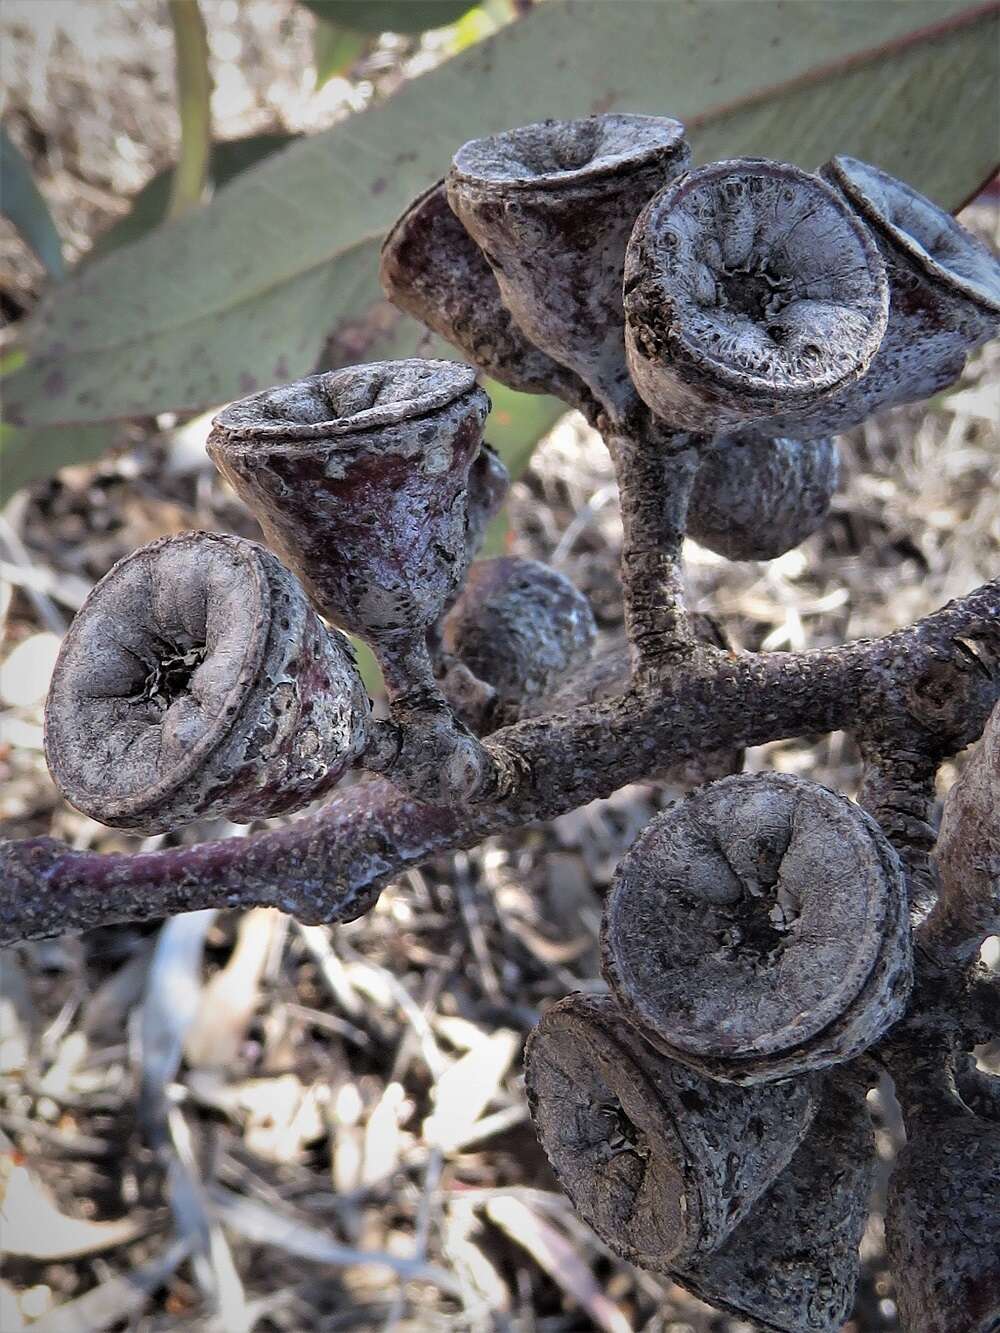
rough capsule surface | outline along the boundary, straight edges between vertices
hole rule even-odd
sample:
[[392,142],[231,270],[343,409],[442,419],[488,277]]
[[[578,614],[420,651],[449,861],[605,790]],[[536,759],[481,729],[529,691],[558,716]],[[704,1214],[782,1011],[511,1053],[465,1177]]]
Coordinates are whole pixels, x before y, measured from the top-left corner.
[[624,276],[626,340],[630,370],[638,392],[657,415],[677,428],[714,432],[765,418],[782,409],[811,407],[865,372],[886,331],[889,289],[881,257],[867,229],[828,184],[793,167],[760,159],[735,159],[700,168],[660,191],[643,210],[629,243]]
[[529,1039],[525,1060],[526,1087],[536,1132],[560,1181],[579,1212],[614,1251],[631,1262],[662,1272],[718,1247],[790,1161],[808,1129],[817,1107],[811,1080],[788,1081],[763,1088],[742,1089],[713,1082],[652,1050],[627,1023],[611,999],[573,994],[549,1009]]
[[321,625],[291,574],[263,547],[234,537],[195,531],[158,540],[120,561],[92,590],[66,636],[55,669],[46,708],[45,753],[57,786],[74,806],[103,823],[148,834],[223,814],[236,821],[281,813],[305,804],[335,783],[367,743],[370,706],[347,640]]
[[906,883],[899,859],[873,819],[847,799],[815,783],[787,775],[768,773],[730,776],[694,792],[678,806],[653,819],[624,858],[605,906],[602,939],[605,976],[624,1011],[651,1043],[666,1054],[718,1078],[747,1084],[778,1078],[848,1060],[871,1044],[904,1012],[913,978]]

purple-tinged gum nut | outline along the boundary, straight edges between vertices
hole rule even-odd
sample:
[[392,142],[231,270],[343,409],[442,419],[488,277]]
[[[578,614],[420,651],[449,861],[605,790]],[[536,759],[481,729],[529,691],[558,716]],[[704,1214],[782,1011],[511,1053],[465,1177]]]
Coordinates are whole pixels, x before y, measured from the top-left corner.
[[469,562],[467,486],[470,468],[479,451],[489,401],[470,366],[451,362],[411,359],[352,367],[319,375],[233,403],[216,417],[208,444],[210,456],[258,518],[270,544],[298,574],[317,608],[329,619],[378,645],[414,642],[427,632],[462,582]]
[[301,807],[334,785],[367,744],[370,706],[347,640],[322,626],[292,575],[264,547],[230,536],[195,531],[154,541],[119,562],[90,592],[64,640],[53,675],[45,715],[46,756],[55,782],[71,805],[105,824],[147,834],[222,815],[240,822]]
[[532,343],[578,374],[598,399],[620,407],[632,397],[623,347],[622,275],[626,246],[634,221],[648,199],[687,167],[689,152],[681,123],[667,118],[614,113],[567,121],[544,121],[466,143],[456,154],[447,183],[449,203],[482,250],[497,277],[503,302]]
[[515,557],[499,557],[473,563],[461,595],[443,623],[443,646],[496,691],[498,707],[515,717],[524,705],[549,693],[560,679],[588,659],[596,636],[596,626],[588,600],[559,572],[537,561]]
[[420,195],[397,221],[381,247],[380,283],[391,301],[458,348],[475,365],[513,389],[531,393],[551,393],[577,404],[585,395],[584,386],[568,370],[532,344],[516,324],[503,303],[496,277],[482,252],[449,205],[444,180]]
[[705,453],[697,472],[688,507],[687,533],[700,544],[732,560],[771,560],[800,544],[822,524],[838,484],[839,462],[836,444],[829,438],[802,441],[782,438],[745,440],[737,437],[719,437]]

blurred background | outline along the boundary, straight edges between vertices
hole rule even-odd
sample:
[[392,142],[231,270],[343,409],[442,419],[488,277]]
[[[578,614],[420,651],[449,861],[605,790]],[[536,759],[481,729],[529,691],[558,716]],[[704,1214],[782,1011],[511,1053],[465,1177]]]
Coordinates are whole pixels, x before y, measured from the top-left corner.
[[[130,850],[245,831],[216,823],[140,843],[71,811],[54,792],[42,756],[41,708],[59,640],[90,587],[119,558],[160,534],[199,527],[260,535],[203,453],[211,412],[232,397],[330,365],[446,349],[382,302],[375,277],[379,238],[471,135],[541,117],[620,108],[674,115],[691,123],[696,160],[753,151],[814,166],[835,151],[854,152],[910,180],[996,245],[997,14],[956,3],[676,3],[672,0],[483,0],[358,0],[5,0],[0,16],[3,95],[0,254],[4,420],[0,428],[0,836],[54,835],[81,849]],[[8,1254],[0,1295],[0,1330],[511,1330],[527,1333],[736,1333],[745,1326],[609,1256],[559,1194],[528,1123],[520,1070],[522,1040],[546,1004],[573,989],[602,990],[595,944],[602,897],[624,848],[677,793],[641,783],[529,833],[488,843],[405,875],[364,919],[335,930],[302,927],[275,912],[207,913],[9,950],[0,956],[0,1242]],[[886,632],[997,574],[1000,545],[998,350],[983,351],[948,394],[872,421],[841,439],[843,485],[824,527],[799,548],[768,564],[732,563],[688,543],[692,605],[713,612],[739,647],[792,650]],[[621,635],[620,526],[613,475],[601,441],[559,403],[490,387],[496,404],[487,431],[517,478],[490,547],[552,561],[591,599],[605,642]],[[746,768],[794,771],[853,795],[860,769],[851,741],[839,734],[751,750]],[[852,1333],[897,1328],[876,1205]],[[884,1185],[903,1132],[890,1092],[872,1093]]]

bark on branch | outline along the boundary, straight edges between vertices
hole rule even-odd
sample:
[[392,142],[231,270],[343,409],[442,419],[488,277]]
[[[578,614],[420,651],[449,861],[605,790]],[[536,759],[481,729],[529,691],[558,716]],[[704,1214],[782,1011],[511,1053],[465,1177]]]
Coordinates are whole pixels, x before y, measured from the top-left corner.
[[422,805],[381,778],[357,785],[315,814],[283,828],[237,839],[134,855],[75,852],[49,837],[0,844],[0,944],[207,907],[275,906],[309,923],[352,920],[371,908],[382,888],[405,869],[495,834],[558,815],[680,760],[727,746],[759,744],[784,737],[847,729],[863,740],[891,733],[906,738],[908,747],[941,759],[977,739],[1000,695],[1000,580],[994,580],[912,626],[881,639],[799,654],[739,654],[701,650],[673,680],[563,714],[525,720],[495,733],[486,743],[504,780],[492,798],[470,807]]

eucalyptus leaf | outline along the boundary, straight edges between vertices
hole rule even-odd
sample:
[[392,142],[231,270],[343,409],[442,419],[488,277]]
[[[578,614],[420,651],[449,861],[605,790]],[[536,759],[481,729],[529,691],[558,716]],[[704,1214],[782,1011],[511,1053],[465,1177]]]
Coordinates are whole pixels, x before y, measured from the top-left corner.
[[471,0],[300,0],[321,19],[359,32],[377,34],[387,31],[410,34],[418,33],[454,23],[472,6]]
[[[96,258],[140,238],[166,219],[175,167],[170,167],[156,174],[133,198],[130,211],[98,236],[90,250],[80,264],[90,263]],[[212,146],[209,171],[212,182],[217,189],[266,157],[291,143],[300,136],[285,132],[270,132],[233,140],[216,141]]]
[[179,159],[173,173],[168,211],[171,217],[178,217],[198,206],[202,201],[208,179],[212,140],[211,117],[212,80],[209,68],[208,38],[203,17],[197,0],[168,0],[168,9],[174,33],[177,99],[181,130],[181,146]]
[[[566,0],[548,0],[520,20],[403,87],[394,97],[258,165],[218,192],[209,205],[72,276],[45,301],[25,330],[29,363],[5,382],[8,415],[19,424],[50,425],[206,407],[313,370],[331,346],[337,359],[363,360],[383,342],[384,309],[377,283],[377,249],[386,230],[415,195],[441,175],[457,145],[472,136],[550,116],[573,116],[614,109],[674,115],[685,121],[698,159],[749,151],[813,167],[837,151],[875,162],[951,208],[966,200],[992,172],[995,154],[994,94],[1000,65],[997,10],[951,0],[872,0],[864,5],[713,0],[682,6],[627,0],[581,7]],[[394,323],[387,333],[397,355],[422,354],[429,336],[417,326]]]
[[66,274],[61,240],[47,204],[35,182],[30,166],[4,129],[0,128],[0,210],[14,225],[54,279],[60,279]]
[[50,426],[22,428],[0,421],[0,506],[4,505],[13,493],[28,483],[51,475],[64,466],[97,459],[113,444],[116,431],[114,423],[100,423],[78,427]]

